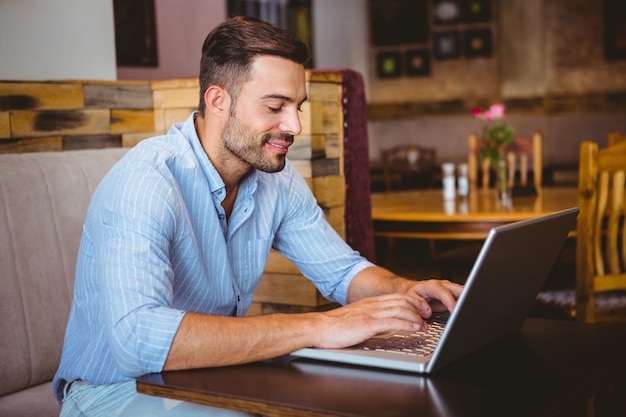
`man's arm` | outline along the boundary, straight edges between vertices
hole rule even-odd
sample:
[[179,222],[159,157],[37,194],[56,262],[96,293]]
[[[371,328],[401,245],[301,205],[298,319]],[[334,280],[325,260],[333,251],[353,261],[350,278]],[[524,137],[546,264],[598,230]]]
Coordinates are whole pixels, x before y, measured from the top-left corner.
[[[327,312],[296,314],[278,314],[239,318],[187,313],[183,319],[171,347],[163,370],[168,370],[230,365],[255,361],[283,355],[304,347],[316,347],[335,348],[353,345],[379,333],[391,330],[425,330],[425,326],[422,317],[428,317],[433,309],[452,308],[462,289],[460,285],[438,280],[421,281],[417,282],[398,277],[383,268],[371,267],[362,271],[354,278],[349,291],[350,304]],[[431,307],[439,302],[438,308]]]
[[374,266],[365,269],[356,275],[349,287],[347,298],[348,303],[367,297],[396,292],[407,294],[417,298],[420,315],[428,318],[433,311],[452,311],[456,303],[456,299],[460,296],[463,286],[444,280],[435,280],[415,281],[400,277],[381,267]]

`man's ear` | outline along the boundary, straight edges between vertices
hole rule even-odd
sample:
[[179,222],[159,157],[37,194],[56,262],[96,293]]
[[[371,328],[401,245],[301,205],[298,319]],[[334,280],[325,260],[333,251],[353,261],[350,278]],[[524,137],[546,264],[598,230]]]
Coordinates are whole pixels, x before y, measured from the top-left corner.
[[226,90],[218,86],[210,86],[204,93],[205,108],[207,112],[210,112],[219,117],[229,114],[230,102],[230,97]]

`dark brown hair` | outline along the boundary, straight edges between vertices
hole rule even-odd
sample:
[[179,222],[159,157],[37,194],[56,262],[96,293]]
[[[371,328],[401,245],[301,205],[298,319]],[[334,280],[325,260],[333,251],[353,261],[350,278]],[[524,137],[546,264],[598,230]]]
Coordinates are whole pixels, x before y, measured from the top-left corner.
[[250,64],[257,55],[268,55],[282,57],[303,65],[310,57],[308,46],[293,34],[256,18],[250,17],[238,16],[225,21],[209,33],[203,44],[199,78],[200,86],[199,114],[203,116],[205,111],[204,94],[211,85],[216,85],[226,89],[234,103],[243,83],[250,78]]

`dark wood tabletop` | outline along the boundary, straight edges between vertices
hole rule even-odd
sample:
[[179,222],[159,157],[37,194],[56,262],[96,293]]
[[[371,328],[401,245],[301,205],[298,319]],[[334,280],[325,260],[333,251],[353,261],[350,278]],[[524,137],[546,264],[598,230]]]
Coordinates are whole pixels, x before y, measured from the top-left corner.
[[363,416],[367,417],[442,416],[558,416],[585,415],[591,406],[596,417],[626,415],[626,327],[622,324],[590,325],[573,322],[529,318],[520,332],[456,362],[431,375],[423,375],[298,359],[288,356],[272,360],[237,366],[150,374],[137,379],[137,390],[142,393],[274,416]]

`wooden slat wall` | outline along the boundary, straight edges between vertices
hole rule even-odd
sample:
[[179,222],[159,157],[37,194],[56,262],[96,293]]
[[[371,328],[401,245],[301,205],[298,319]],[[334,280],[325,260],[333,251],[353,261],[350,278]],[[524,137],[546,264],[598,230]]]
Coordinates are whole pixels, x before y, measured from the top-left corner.
[[[173,80],[116,82],[86,81],[18,82],[0,81],[0,153],[38,152],[111,147],[131,147],[145,138],[166,132],[173,123],[184,121],[197,107],[199,99],[198,78],[173,79]],[[343,170],[343,117],[340,73],[307,72],[308,101],[304,103],[301,115],[302,131],[290,149],[289,158],[308,183],[331,224],[341,236],[345,236],[345,184]],[[334,305],[324,299],[310,282],[303,277],[292,263],[273,251],[269,257],[264,275],[258,287],[250,314],[260,314],[278,311],[287,312],[303,312],[330,308]]]
[[153,135],[155,131],[152,87],[149,82],[64,81],[38,82],[6,82],[0,82],[0,153],[13,153],[128,146],[132,146],[139,140]]

